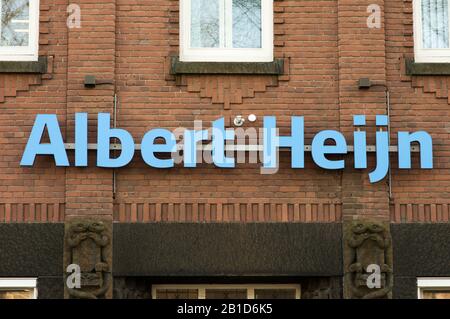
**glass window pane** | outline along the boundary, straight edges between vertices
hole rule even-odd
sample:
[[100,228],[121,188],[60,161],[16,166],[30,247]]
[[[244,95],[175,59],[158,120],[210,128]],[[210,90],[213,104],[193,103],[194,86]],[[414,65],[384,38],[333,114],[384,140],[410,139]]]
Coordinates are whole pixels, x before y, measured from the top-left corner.
[[29,0],[0,0],[1,4],[0,8],[1,16],[1,31],[0,46],[28,46],[29,42]]
[[233,0],[232,10],[233,22],[233,48],[261,48],[261,36],[262,32],[261,19],[261,0]]
[[198,299],[198,290],[196,289],[157,289],[156,292],[156,299]]
[[34,289],[30,288],[31,289],[11,290],[0,290],[0,299],[33,299],[34,297]]
[[424,290],[423,293],[423,299],[450,299],[450,290]]
[[295,299],[296,297],[296,290],[294,289],[255,289],[255,299]]
[[220,26],[219,13],[220,11],[219,0],[191,0],[191,48],[210,48],[219,47],[220,43]]
[[422,27],[423,47],[431,49],[449,48],[448,7],[448,0],[422,0]]
[[205,298],[208,299],[247,299],[247,289],[206,289],[205,292]]

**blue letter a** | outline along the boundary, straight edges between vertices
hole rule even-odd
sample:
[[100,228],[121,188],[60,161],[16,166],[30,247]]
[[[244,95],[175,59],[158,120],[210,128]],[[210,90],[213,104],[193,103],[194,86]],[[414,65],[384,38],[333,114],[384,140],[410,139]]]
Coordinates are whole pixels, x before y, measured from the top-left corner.
[[[69,166],[69,164],[57,118],[56,114],[38,114],[35,121],[20,164],[22,166],[33,166],[36,155],[53,155],[57,166]],[[50,143],[40,143],[45,127],[47,127]]]

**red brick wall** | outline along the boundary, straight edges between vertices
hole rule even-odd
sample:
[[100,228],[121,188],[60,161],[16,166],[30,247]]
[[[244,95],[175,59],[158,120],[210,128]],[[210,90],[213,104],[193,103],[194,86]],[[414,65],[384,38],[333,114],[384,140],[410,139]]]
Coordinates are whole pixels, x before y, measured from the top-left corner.
[[[394,168],[392,172],[393,179],[392,188],[394,198],[391,205],[392,218],[395,222],[406,221],[448,222],[449,218],[450,190],[450,124],[450,106],[448,96],[448,83],[450,76],[424,76],[406,77],[404,71],[404,57],[413,57],[412,0],[404,1],[392,1],[386,2],[386,58],[387,82],[391,92],[391,100],[392,106],[391,115],[392,131],[396,132],[400,130],[425,130],[432,134],[434,145],[434,169],[425,171],[417,170],[409,171],[394,169],[398,166],[394,160],[392,163]],[[419,167],[417,155],[412,167]],[[392,135],[393,142],[396,143],[396,136]]]
[[42,157],[37,159],[33,168],[20,168],[19,163],[36,115],[40,113],[56,113],[60,121],[61,129],[65,131],[66,104],[67,88],[67,44],[66,11],[67,1],[42,0],[40,10],[40,43],[39,54],[54,58],[48,73],[44,76],[28,75],[1,74],[0,77],[6,77],[4,84],[10,86],[14,83],[20,83],[11,81],[11,77],[18,77],[22,83],[34,78],[35,83],[41,83],[10,94],[5,94],[4,101],[0,103],[0,221],[12,222],[59,221],[64,219],[65,208],[65,170],[58,168],[47,158]]
[[[74,133],[74,113],[79,112],[86,112],[90,114],[89,119],[91,123],[96,123],[96,114],[100,112],[112,113],[114,100],[114,84],[105,84],[92,89],[85,89],[84,84],[84,77],[88,74],[95,74],[98,80],[114,82],[116,70],[115,59],[116,31],[116,21],[115,17],[116,9],[115,1],[107,0],[99,0],[95,1],[81,0],[76,3],[80,5],[81,13],[81,28],[73,28],[69,30],[68,35],[69,44],[67,54],[68,71],[67,80],[67,137],[73,141]],[[95,167],[96,160],[95,153],[91,153],[89,158],[90,168],[66,168],[65,200],[66,204],[66,215],[70,217],[77,216],[103,217],[111,220],[113,207],[112,190],[112,184],[113,174],[112,170],[100,169]],[[94,125],[90,125],[89,132],[89,142],[96,142],[96,129]]]
[[[447,97],[447,77],[405,77],[402,58],[413,54],[411,2],[402,0],[275,1],[275,57],[285,59],[286,71],[284,76],[195,76],[171,77],[168,71],[168,56],[178,55],[178,0],[139,1],[127,0],[80,1],[82,24],[80,29],[66,29],[67,1],[41,0],[40,54],[53,57],[49,73],[41,77],[22,75],[18,81],[4,80],[22,87],[20,91],[8,89],[4,102],[0,102],[0,222],[44,221],[62,221],[66,216],[93,215],[121,221],[141,222],[166,221],[268,221],[331,222],[362,217],[395,221],[449,221],[449,132],[450,108]],[[356,81],[363,76],[388,86],[391,95],[392,139],[395,144],[395,132],[402,129],[428,131],[434,136],[435,169],[429,172],[416,169],[408,171],[392,170],[392,196],[390,200],[387,179],[375,184],[368,183],[368,170],[353,170],[351,155],[346,157],[348,169],[342,172],[325,171],[316,167],[307,152],[305,170],[289,169],[289,154],[281,155],[281,170],[275,175],[259,175],[259,164],[241,164],[234,170],[222,170],[206,164],[194,169],[157,170],[146,166],[138,154],[129,166],[116,170],[115,195],[113,187],[113,170],[95,168],[95,156],[90,157],[90,168],[55,168],[53,161],[40,157],[33,168],[20,168],[19,162],[36,113],[57,113],[63,133],[72,143],[74,112],[90,112],[91,141],[95,140],[95,113],[112,112],[115,93],[118,101],[117,125],[128,130],[138,142],[145,132],[152,128],[192,127],[194,120],[212,121],[224,115],[228,123],[236,115],[256,114],[258,118],[254,125],[260,128],[263,115],[276,115],[283,134],[289,133],[289,116],[305,115],[307,145],[315,133],[326,128],[343,131],[351,145],[353,128],[352,114],[365,113],[368,117],[369,144],[374,144],[374,115],[386,113],[384,88],[380,87],[364,91],[358,90]],[[367,29],[367,4],[377,3],[384,11],[381,29]],[[100,80],[113,80],[113,84],[90,89],[83,88],[83,77],[94,73]],[[395,168],[397,158],[394,153],[390,161]],[[0,93],[2,80],[7,75],[0,75]],[[373,154],[369,166],[373,167]]]
[[[266,81],[273,81],[269,76],[240,76],[210,77],[204,82],[205,76],[187,76],[180,87],[167,76],[164,65],[167,56],[178,53],[178,1],[166,1],[130,6],[128,1],[117,1],[117,28],[120,34],[117,40],[117,87],[119,99],[119,125],[140,137],[151,127],[192,127],[194,120],[210,121],[224,116],[228,119],[238,115],[257,114],[256,126],[261,126],[263,115],[276,115],[280,123],[288,126],[288,116],[298,114],[306,115],[307,134],[329,127],[338,129],[338,96],[337,7],[335,1],[310,2],[284,1],[275,2],[275,34],[276,42],[275,57],[289,58],[289,77],[275,79],[276,84],[265,87]],[[162,170],[147,168],[140,158],[127,168],[120,170],[117,176],[117,202],[115,216],[116,220],[241,221],[326,221],[339,220],[341,215],[340,187],[340,173],[319,170],[309,163],[307,169],[299,171],[288,168],[289,157],[283,156],[283,169],[274,175],[260,175],[258,165],[242,165],[232,170],[222,170],[209,165],[203,165],[196,169],[182,169]],[[262,87],[251,98],[235,99],[240,93],[243,81],[249,87]],[[213,98],[221,85],[228,86],[229,90],[221,94],[222,98]],[[233,103],[227,105],[227,95]],[[207,84],[216,81],[214,87]]]
[[[386,114],[385,88],[381,87],[374,87],[368,90],[359,90],[356,84],[360,78],[368,78],[377,85],[386,83],[385,52],[385,24],[382,16],[380,28],[369,28],[367,24],[367,5],[372,4],[379,5],[382,12],[384,8],[384,0],[370,1],[361,0],[353,1],[338,1],[338,15],[339,19],[338,26],[339,39],[338,43],[339,61],[339,81],[340,129],[346,136],[351,141],[354,129],[353,122],[353,114],[366,114],[368,144],[375,145],[375,114]],[[344,218],[353,219],[355,215],[384,220],[389,218],[389,200],[386,180],[373,184],[369,183],[368,173],[374,169],[375,163],[375,157],[372,153],[369,157],[369,169],[361,171],[351,168],[352,162],[347,163],[347,169],[343,172],[342,181],[342,195]]]

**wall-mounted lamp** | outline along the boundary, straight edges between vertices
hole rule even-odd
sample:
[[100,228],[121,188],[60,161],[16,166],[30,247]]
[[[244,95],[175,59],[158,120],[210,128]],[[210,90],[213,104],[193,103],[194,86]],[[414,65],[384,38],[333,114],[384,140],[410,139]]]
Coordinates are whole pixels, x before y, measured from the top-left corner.
[[358,88],[361,89],[369,89],[372,85],[372,84],[369,78],[360,78],[358,81]]
[[111,80],[97,80],[95,76],[93,75],[86,75],[84,79],[84,86],[87,88],[95,88],[97,84],[98,85],[109,84],[113,84],[113,81]]

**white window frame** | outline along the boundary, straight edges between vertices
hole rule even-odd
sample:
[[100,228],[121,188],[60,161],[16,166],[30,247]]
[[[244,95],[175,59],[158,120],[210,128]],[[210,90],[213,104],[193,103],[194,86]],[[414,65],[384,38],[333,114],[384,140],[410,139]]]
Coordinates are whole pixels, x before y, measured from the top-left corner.
[[[261,48],[190,48],[191,38],[191,0],[180,0],[180,61],[191,62],[273,62],[273,37],[273,0],[261,0],[261,24],[262,28],[261,39]],[[227,32],[227,40],[223,32],[225,23],[223,19],[232,19],[231,15],[225,18],[225,7],[220,5],[222,14],[221,25],[221,42],[232,43],[232,36],[231,32]],[[225,0],[225,5],[231,8],[232,0]],[[231,22],[226,24],[230,26]]]
[[38,295],[37,286],[37,278],[0,278],[0,291],[3,290],[12,290],[29,289],[33,289],[33,299],[37,299]]
[[29,45],[26,47],[15,46],[5,47],[0,46],[0,61],[38,61],[39,37],[39,0],[29,0]]
[[417,279],[418,293],[418,299],[423,299],[423,292],[429,290],[450,290],[450,277],[423,277]]
[[169,289],[173,290],[182,289],[193,289],[198,290],[198,299],[205,299],[206,295],[206,289],[247,289],[247,299],[255,299],[255,289],[295,289],[296,293],[295,299],[300,299],[301,293],[301,288],[299,284],[219,284],[221,285],[213,284],[203,284],[199,285],[191,284],[187,285],[183,284],[179,285],[173,284],[168,285],[152,285],[152,299],[156,299],[156,291],[159,289]]
[[[422,13],[421,6],[422,0],[413,0],[413,23],[414,39],[414,43],[415,63],[450,63],[450,48],[436,49],[431,49],[423,48],[422,17]],[[449,32],[450,30],[450,2],[448,6],[449,26]]]

